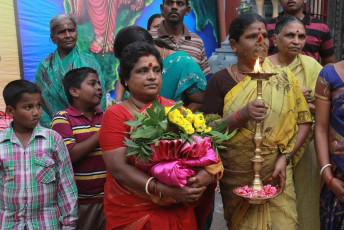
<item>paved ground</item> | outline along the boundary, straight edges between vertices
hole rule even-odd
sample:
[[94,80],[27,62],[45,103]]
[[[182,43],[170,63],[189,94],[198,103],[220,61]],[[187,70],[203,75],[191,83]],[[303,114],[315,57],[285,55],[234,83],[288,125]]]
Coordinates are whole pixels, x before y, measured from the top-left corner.
[[212,226],[211,226],[210,230],[227,230],[226,222],[225,221],[223,215],[223,209],[221,197],[220,193],[216,193],[215,196],[215,204],[213,218]]

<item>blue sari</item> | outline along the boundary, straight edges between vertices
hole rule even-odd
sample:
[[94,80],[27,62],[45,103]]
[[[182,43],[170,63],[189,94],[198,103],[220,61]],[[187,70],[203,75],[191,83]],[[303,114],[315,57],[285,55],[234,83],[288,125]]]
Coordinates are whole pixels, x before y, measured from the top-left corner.
[[[316,97],[323,100],[331,101],[331,111],[329,125],[329,138],[328,142],[329,146],[329,151],[334,171],[334,176],[338,179],[344,180],[344,157],[335,156],[336,153],[342,153],[344,150],[344,83],[342,78],[338,74],[333,66],[327,66],[320,73],[318,79],[315,92]],[[320,200],[320,207],[321,229],[330,230],[344,229],[344,203],[340,202],[333,192],[326,186],[324,186],[321,193]]]

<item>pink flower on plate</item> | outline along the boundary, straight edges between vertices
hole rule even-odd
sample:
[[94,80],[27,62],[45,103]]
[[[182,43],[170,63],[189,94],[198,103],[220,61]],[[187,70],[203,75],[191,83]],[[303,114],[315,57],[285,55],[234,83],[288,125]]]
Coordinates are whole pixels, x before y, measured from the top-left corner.
[[277,192],[277,188],[269,184],[265,186],[264,187],[262,190],[256,191],[246,185],[242,187],[236,188],[238,189],[233,190],[233,192],[242,196],[249,197],[253,197],[262,198],[274,196]]

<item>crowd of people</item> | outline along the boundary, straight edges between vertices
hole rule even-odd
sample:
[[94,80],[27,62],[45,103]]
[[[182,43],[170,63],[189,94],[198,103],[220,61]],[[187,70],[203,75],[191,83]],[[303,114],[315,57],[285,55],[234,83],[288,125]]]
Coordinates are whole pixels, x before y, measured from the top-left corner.
[[[10,126],[0,134],[0,229],[175,229],[211,229],[215,190],[218,180],[228,229],[288,230],[301,229],[315,229],[332,230],[344,228],[344,82],[344,61],[334,63],[333,44],[326,25],[302,11],[304,0],[279,0],[285,12],[268,22],[256,13],[242,14],[233,20],[229,28],[230,45],[239,61],[211,75],[202,39],[188,30],[182,20],[191,10],[188,0],[163,0],[160,14],[153,15],[148,21],[147,30],[138,26],[129,26],[120,30],[114,39],[113,48],[115,56],[120,61],[119,78],[116,88],[116,104],[106,108],[104,81],[100,66],[91,55],[79,51],[76,45],[78,34],[75,18],[68,14],[57,15],[50,22],[50,36],[57,49],[38,65],[34,83],[24,80],[11,81],[3,90],[6,111],[13,120]],[[130,138],[131,127],[127,124],[139,114],[150,113],[155,100],[167,108],[182,100],[185,108],[211,116],[219,122],[227,122],[223,132],[232,132],[232,136],[219,151],[217,163],[195,169],[195,175],[189,177],[184,187],[167,185],[139,167],[143,160],[128,154],[128,147],[124,142]],[[250,159],[254,156],[256,145],[252,142],[257,121],[263,121],[261,154],[264,159],[260,174],[263,184],[277,182],[281,193],[264,204],[251,204],[233,193],[234,188],[251,184],[254,174]],[[258,59],[263,72],[276,73],[262,84],[263,102],[256,100],[257,82],[244,73],[253,71]]]

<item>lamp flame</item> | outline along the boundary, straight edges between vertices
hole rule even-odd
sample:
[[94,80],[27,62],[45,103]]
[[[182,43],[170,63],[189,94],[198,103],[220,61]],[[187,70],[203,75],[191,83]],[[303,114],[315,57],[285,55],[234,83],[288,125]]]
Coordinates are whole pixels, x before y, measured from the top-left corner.
[[254,73],[258,73],[261,72],[260,63],[259,56],[256,61],[256,63],[254,67]]

